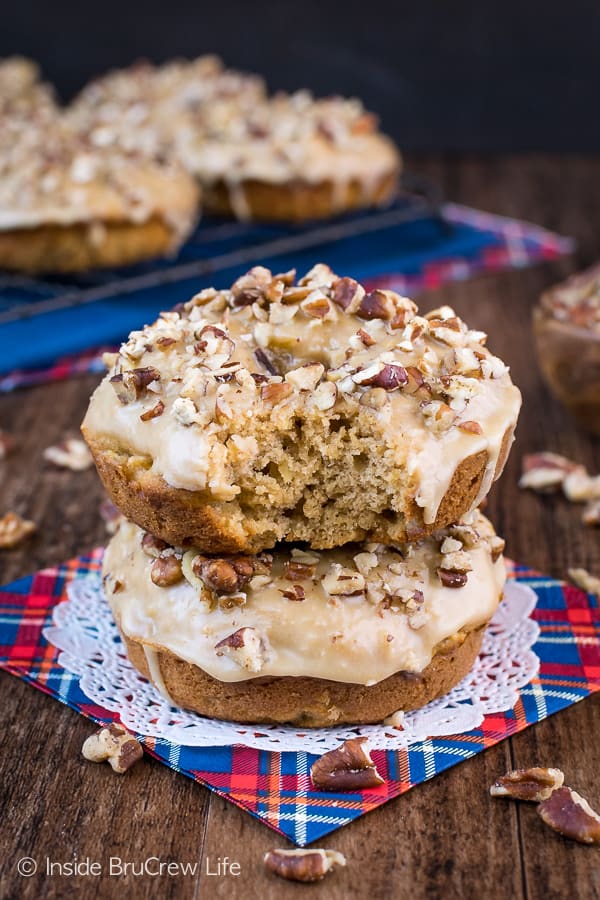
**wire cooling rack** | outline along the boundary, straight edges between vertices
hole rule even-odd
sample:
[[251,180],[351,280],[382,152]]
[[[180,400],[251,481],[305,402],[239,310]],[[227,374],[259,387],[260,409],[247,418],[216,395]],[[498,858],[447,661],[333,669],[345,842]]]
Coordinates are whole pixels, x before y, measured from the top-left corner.
[[447,229],[452,227],[440,217],[440,198],[431,184],[415,177],[404,179],[406,192],[386,208],[348,215],[323,223],[311,223],[299,225],[264,225],[208,219],[203,220],[175,259],[153,261],[122,269],[97,270],[77,276],[37,278],[0,272],[0,325],[36,318],[43,315],[134,294],[149,292],[193,279],[200,288],[209,277],[246,269],[253,264],[278,261],[319,249],[319,258],[330,260],[329,250],[335,245],[337,253],[345,246],[351,247],[356,239],[369,238],[373,239],[386,233],[388,239],[401,226],[425,220],[440,228]]

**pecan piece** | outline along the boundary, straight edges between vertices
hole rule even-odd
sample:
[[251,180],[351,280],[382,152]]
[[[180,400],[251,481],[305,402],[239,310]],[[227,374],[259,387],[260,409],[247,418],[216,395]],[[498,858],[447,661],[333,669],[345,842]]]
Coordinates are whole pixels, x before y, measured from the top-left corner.
[[454,588],[462,588],[467,582],[468,578],[467,573],[455,571],[439,567],[437,571],[441,582],[445,587]]
[[125,405],[138,399],[152,382],[160,380],[160,373],[156,368],[151,367],[136,368],[111,377],[110,382],[114,389],[120,402]]
[[600,844],[600,816],[592,809],[587,801],[569,787],[560,787],[538,806],[537,811],[544,822],[563,836],[585,844]]
[[376,787],[384,783],[384,779],[380,775],[370,755],[366,737],[358,737],[346,741],[339,747],[322,755],[312,766],[310,772],[312,782],[317,789],[331,791],[359,791]]
[[554,790],[562,787],[564,780],[564,775],[562,771],[554,768],[536,767],[525,769],[518,769],[510,771],[498,778],[490,788],[490,796],[538,802],[548,799]]
[[88,761],[99,762],[108,761],[113,770],[122,775],[131,768],[143,755],[143,750],[141,745],[121,724],[113,723],[103,727],[85,740],[82,749],[82,754]]
[[215,645],[216,656],[228,656],[240,666],[253,673],[257,673],[262,669],[265,659],[263,642],[255,628],[248,626],[241,628],[224,638]]
[[161,416],[164,411],[164,404],[160,399],[155,406],[140,415],[140,419],[145,422]]
[[[360,383],[369,386],[382,388],[387,391],[393,391],[404,385],[408,382],[408,376],[406,370],[402,366],[391,364],[385,364],[380,370],[369,375],[369,377],[361,379]],[[363,375],[368,371],[365,370],[358,375]],[[356,375],[353,379],[356,380]]]
[[88,468],[92,465],[93,461],[91,454],[87,446],[82,440],[74,439],[66,439],[56,445],[48,447],[43,451],[43,458],[58,468],[65,468],[75,471],[82,471]]
[[192,562],[192,570],[207,586],[218,594],[232,594],[244,587],[254,574],[268,574],[270,567],[268,561],[270,557],[266,554],[262,554],[258,557],[251,558],[243,556],[227,559],[223,558],[213,559],[197,555]]
[[12,549],[16,547],[33,533],[37,527],[35,523],[29,520],[24,519],[16,513],[8,511],[0,520],[0,549]]
[[292,393],[293,389],[291,384],[287,382],[270,382],[261,386],[261,399],[266,403],[275,405],[287,398]]
[[293,559],[286,561],[284,568],[284,577],[293,582],[305,580],[314,576],[316,569],[316,565],[299,562]]
[[347,277],[338,278],[333,287],[332,300],[345,311],[353,312],[356,305],[356,301],[362,299],[364,292],[360,286],[354,279]]
[[367,319],[378,319],[391,320],[394,316],[396,311],[394,302],[391,296],[391,292],[380,290],[374,290],[364,296],[361,301],[356,313],[360,318]]
[[336,866],[346,866],[346,858],[338,851],[319,849],[295,849],[289,850],[277,849],[265,853],[264,863],[267,870],[284,879],[294,881],[307,883],[319,881],[324,877],[326,873]]
[[168,587],[178,583],[183,577],[181,560],[173,554],[155,559],[152,565],[150,575],[152,582],[159,587]]
[[468,433],[479,435],[483,434],[483,430],[481,426],[478,422],[470,420],[458,422],[457,427],[462,431]]
[[295,601],[296,602],[305,600],[305,590],[301,585],[297,584],[293,584],[289,589],[281,590],[283,597],[291,601]]
[[156,558],[160,556],[162,552],[169,548],[169,544],[163,540],[154,536],[147,532],[143,537],[141,543],[142,549],[145,554],[151,557]]
[[577,465],[564,457],[550,452],[541,452],[525,455],[522,462],[522,475],[519,481],[519,487],[523,489],[530,489],[540,492],[550,492],[560,489],[567,475],[577,469]]

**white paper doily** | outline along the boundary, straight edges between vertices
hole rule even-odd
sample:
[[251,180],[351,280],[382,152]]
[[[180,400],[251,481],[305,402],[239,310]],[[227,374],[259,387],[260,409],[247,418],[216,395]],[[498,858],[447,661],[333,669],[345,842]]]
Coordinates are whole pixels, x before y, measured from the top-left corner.
[[322,753],[357,735],[367,735],[372,748],[398,750],[424,739],[465,732],[479,726],[486,714],[507,711],[515,706],[519,689],[529,683],[539,670],[539,660],[531,648],[539,635],[539,627],[529,617],[537,598],[531,588],[513,581],[508,582],[504,597],[485,634],[481,652],[471,673],[446,695],[423,708],[406,714],[402,730],[383,725],[347,726],[303,730],[273,725],[243,725],[211,719],[171,706],[134,668],[127,658],[103,591],[100,576],[91,575],[75,580],[68,588],[69,599],[56,607],[53,616],[53,625],[43,630],[46,640],[60,650],[59,665],[80,678],[80,689],[96,704],[118,713],[124,726],[134,732],[188,746],[217,746],[241,744],[249,747],[281,752],[286,750]]

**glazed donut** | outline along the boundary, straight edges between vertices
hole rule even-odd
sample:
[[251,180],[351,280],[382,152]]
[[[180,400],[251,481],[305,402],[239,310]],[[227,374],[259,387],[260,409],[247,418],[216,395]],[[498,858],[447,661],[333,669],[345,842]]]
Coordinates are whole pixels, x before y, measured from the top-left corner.
[[107,548],[103,566],[105,591],[133,663],[171,702],[212,717],[251,722],[289,722],[305,726],[377,722],[399,710],[414,709],[447,692],[469,671],[479,650],[483,630],[496,608],[506,579],[502,553],[504,543],[481,514],[475,513],[470,524],[461,523],[414,544],[387,548],[377,543],[322,552],[281,547],[271,554],[210,559],[195,549],[173,548],[124,520]]
[[119,266],[175,252],[197,221],[198,191],[195,181],[176,163],[115,147],[94,146],[82,132],[76,132],[57,114],[49,116],[47,109],[35,108],[25,117],[12,111],[0,117],[0,268],[29,272],[74,272],[102,266]]
[[504,466],[520,406],[520,393],[512,383],[506,366],[485,348],[486,334],[470,330],[447,306],[419,316],[415,303],[388,290],[367,291],[352,278],[340,278],[324,265],[318,265],[296,283],[294,271],[279,275],[259,266],[237,280],[230,290],[205,289],[179,308],[162,314],[154,324],[132,333],[117,355],[109,357],[110,371],[92,397],[82,429],[110,497],[123,514],[149,532],[176,546],[192,545],[207,553],[254,553],[273,546],[279,540],[308,542],[315,550],[336,547],[351,541],[378,540],[388,544],[417,538],[458,520],[479,505]]
[[384,204],[392,199],[397,190],[402,158],[391,140],[377,131],[377,118],[364,110],[360,101],[334,98],[316,100],[306,90],[291,95],[281,94],[250,104],[245,101],[203,108],[190,127],[182,129],[177,136],[178,154],[187,168],[197,176],[203,188],[207,211],[244,219],[296,221],[325,218],[354,209]]

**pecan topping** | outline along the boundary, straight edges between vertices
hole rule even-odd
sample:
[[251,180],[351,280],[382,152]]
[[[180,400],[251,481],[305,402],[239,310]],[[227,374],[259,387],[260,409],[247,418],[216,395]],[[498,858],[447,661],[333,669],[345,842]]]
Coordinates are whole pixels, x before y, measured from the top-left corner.
[[267,574],[270,570],[268,562],[270,558],[266,553],[258,557],[244,557],[212,559],[197,555],[192,562],[192,570],[207,586],[218,594],[233,594],[246,585],[255,574]]
[[85,759],[95,762],[108,761],[112,769],[119,774],[123,774],[127,771],[139,760],[143,757],[143,750],[141,745],[121,724],[113,723],[108,726],[104,726],[87,738],[82,747],[82,753]]
[[58,468],[65,468],[75,471],[82,471],[88,468],[92,465],[93,461],[91,454],[86,445],[83,441],[76,439],[66,439],[56,445],[48,447],[43,451],[43,458]]
[[560,488],[568,474],[578,468],[577,465],[564,457],[554,453],[546,452],[525,455],[522,462],[523,473],[519,482],[519,487],[524,489],[528,488],[541,492],[551,492]]
[[468,577],[466,573],[454,571],[449,569],[442,568],[438,568],[437,572],[441,582],[445,587],[454,588],[461,588],[467,583]]
[[285,590],[281,590],[283,597],[291,601],[303,601],[305,598],[305,592],[303,587],[299,584],[293,584],[290,588]]
[[164,404],[160,399],[155,406],[140,415],[140,419],[145,422],[151,420],[160,416],[164,411]]
[[457,426],[460,430],[465,432],[479,435],[483,433],[483,429],[479,423],[475,421],[468,420],[466,421],[459,422]]
[[33,533],[37,527],[34,522],[24,519],[16,513],[12,512],[7,512],[0,520],[0,549],[11,549],[16,547]]
[[255,628],[251,627],[242,627],[215,644],[215,650],[218,656],[228,656],[239,665],[253,673],[257,673],[262,669],[265,659],[263,642]]
[[165,557],[159,557],[153,562],[150,573],[152,582],[159,587],[166,587],[171,586],[181,581],[183,577],[181,560],[173,554]]
[[332,295],[332,300],[344,310],[348,310],[359,293],[361,293],[361,289],[357,282],[353,279],[348,277],[344,277],[337,279],[334,285]]
[[150,366],[146,367],[133,369],[111,377],[110,381],[121,403],[125,405],[139,398],[146,390],[149,384],[160,379],[160,372],[155,368]]
[[558,788],[562,787],[564,780],[563,771],[553,768],[533,767],[528,769],[519,769],[507,772],[504,776],[500,776],[490,788],[491,796],[538,802],[545,800]]
[[[354,376],[355,381],[361,376],[359,383],[364,385],[381,388],[387,391],[392,391],[402,386],[408,382],[408,376],[406,371],[402,366],[391,364],[385,364],[381,367],[377,366],[366,369]],[[370,372],[374,367],[376,371]]]
[[379,774],[369,752],[367,738],[363,737],[357,737],[344,742],[340,747],[326,753],[322,756],[312,765],[310,774],[314,786],[318,789],[332,791],[358,791],[377,787],[385,782]]
[[389,320],[393,318],[395,313],[395,305],[388,292],[381,290],[374,290],[363,297],[356,312],[359,317],[365,319],[382,319]]
[[275,405],[287,398],[292,393],[293,389],[291,384],[287,382],[269,382],[261,387],[261,397],[264,402]]
[[163,551],[169,549],[169,544],[163,540],[154,536],[147,532],[143,537],[141,543],[142,549],[146,555],[155,558],[159,557]]
[[284,568],[284,577],[293,582],[304,580],[313,577],[316,571],[316,565],[299,562],[293,559],[286,561]]
[[307,883],[319,881],[324,877],[326,873],[336,866],[346,866],[346,859],[342,854],[336,851],[319,849],[295,849],[291,850],[277,849],[268,852],[264,858],[264,863],[267,870],[287,880]]
[[569,787],[560,787],[538,806],[537,811],[544,822],[563,836],[585,844],[600,844],[600,816],[592,809],[587,801]]

